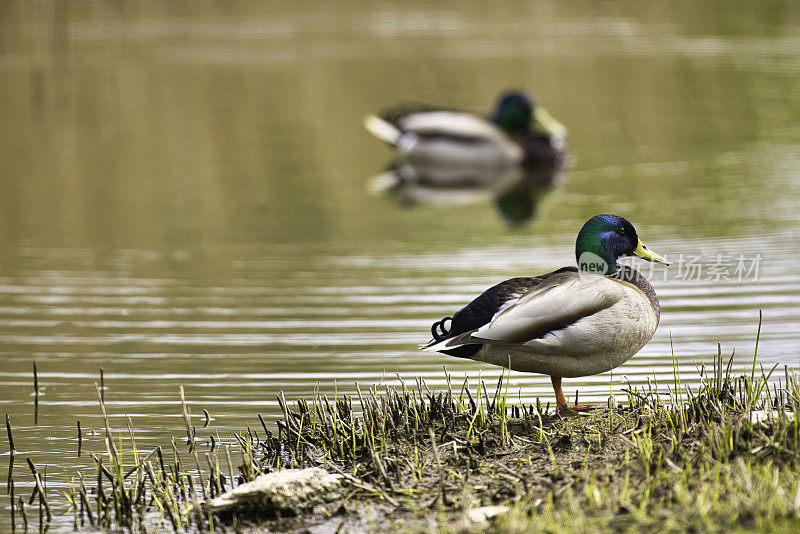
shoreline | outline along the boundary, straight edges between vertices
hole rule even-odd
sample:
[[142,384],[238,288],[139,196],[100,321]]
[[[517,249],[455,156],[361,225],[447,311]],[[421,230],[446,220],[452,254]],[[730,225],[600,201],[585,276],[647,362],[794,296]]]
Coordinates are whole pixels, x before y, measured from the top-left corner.
[[[598,531],[640,529],[717,531],[793,529],[800,525],[800,438],[795,416],[800,410],[800,377],[785,369],[777,384],[768,382],[775,368],[734,378],[719,354],[697,391],[683,390],[677,372],[673,384],[626,389],[623,401],[590,411],[553,413],[547,406],[507,404],[508,376],[491,385],[466,381],[462,385],[435,392],[422,382],[332,398],[318,393],[291,406],[279,395],[283,417],[273,432],[261,418],[259,431],[248,428],[225,443],[196,441],[191,412],[183,399],[183,414],[188,441],[144,454],[136,450],[133,427],[128,428],[132,447],[122,451],[122,437],[106,423],[106,453],[93,455],[98,475],[95,481],[79,477],[65,494],[75,527],[151,529],[158,527],[181,531],[237,530],[330,532],[398,529],[404,531]],[[318,467],[338,481],[317,496],[289,505],[246,507],[230,513],[209,507],[211,501],[266,474]],[[31,505],[19,505],[12,493],[12,519],[19,527],[21,514],[33,517]]]

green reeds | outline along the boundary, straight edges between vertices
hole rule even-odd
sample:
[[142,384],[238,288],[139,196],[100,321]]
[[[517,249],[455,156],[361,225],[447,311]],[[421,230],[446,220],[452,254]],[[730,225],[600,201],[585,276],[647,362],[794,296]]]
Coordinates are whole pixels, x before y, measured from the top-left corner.
[[33,375],[34,397],[34,424],[38,426],[38,419],[39,397],[39,386],[38,375],[37,364],[34,360],[33,365]]
[[[288,400],[282,392],[277,395],[281,416],[273,423],[259,415],[256,427],[221,438],[204,409],[204,428],[194,428],[184,389],[179,392],[187,443],[173,439],[166,449],[139,450],[133,421],[126,417],[126,431],[112,432],[101,383],[97,391],[104,429],[104,450],[92,454],[96,483],[77,475],[65,496],[74,524],[121,530],[211,530],[220,526],[219,518],[202,513],[201,503],[267,472],[285,468],[322,467],[343,477],[350,491],[338,509],[348,517],[359,517],[355,505],[379,509],[377,516],[407,521],[411,531],[416,520],[454,521],[473,506],[503,502],[513,509],[493,527],[499,532],[586,530],[720,530],[769,525],[774,521],[800,521],[800,430],[795,416],[800,412],[800,380],[785,367],[781,377],[755,364],[744,377],[732,375],[733,353],[725,356],[719,344],[709,366],[699,366],[700,386],[689,389],[673,350],[673,378],[663,385],[653,378],[643,387],[623,389],[626,395],[609,398],[608,407],[585,415],[551,412],[549,405],[510,403],[510,372],[504,370],[496,383],[466,380],[458,387],[445,370],[446,389],[434,391],[420,379],[409,385],[400,378],[398,387],[354,385],[353,395],[336,388],[331,396],[314,389],[311,399]],[[40,478],[29,503],[39,496],[43,511],[47,512],[46,487]],[[25,504],[12,494],[12,514],[27,523]],[[11,423],[7,417],[8,442],[13,451]],[[261,519],[238,517],[237,526]],[[197,434],[208,432],[206,444]],[[79,450],[82,431],[78,424]]]
[[38,495],[40,506],[42,506],[46,512],[48,521],[52,521],[52,513],[42,481],[40,474],[33,462],[30,458],[26,458],[26,461],[32,473],[35,485],[36,491]]
[[13,437],[13,433],[10,418],[8,414],[5,416],[7,435],[9,446],[9,461],[7,473],[7,490],[11,495],[11,512],[13,517],[14,500],[13,495],[14,482],[13,477],[15,455],[16,451]]
[[9,444],[9,450],[12,455],[16,449],[14,443],[12,429],[9,414],[5,413],[5,420],[7,432],[7,436]]
[[[746,445],[749,456],[768,463],[791,457],[800,462],[797,425],[791,416],[777,415],[767,423],[753,423],[748,413],[781,403],[789,411],[800,409],[800,384],[786,369],[779,385],[769,389],[770,372],[764,369],[754,382],[747,376],[734,378],[719,349],[713,359],[710,376],[701,368],[701,386],[695,391],[683,388],[677,368],[667,404],[655,381],[642,388],[627,388],[627,401],[585,417],[549,413],[540,405],[509,405],[509,378],[504,372],[492,389],[483,381],[471,385],[466,380],[456,395],[447,374],[447,391],[432,391],[420,380],[410,389],[402,380],[397,388],[356,387],[354,396],[335,391],[333,398],[318,392],[310,399],[299,399],[290,404],[283,393],[277,395],[282,417],[275,423],[276,433],[265,419],[259,416],[260,435],[251,429],[233,435],[229,444],[218,436],[201,461],[184,392],[180,392],[192,468],[188,468],[174,440],[169,463],[159,447],[144,455],[137,450],[133,422],[127,418],[127,455],[133,463],[123,469],[122,436],[113,437],[101,393],[97,391],[106,430],[105,458],[94,456],[98,477],[94,504],[81,479],[68,494],[75,523],[137,529],[155,511],[172,530],[216,528],[218,518],[201,514],[199,503],[268,471],[290,467],[320,466],[342,475],[351,489],[347,502],[364,501],[393,510],[410,510],[425,515],[438,503],[448,505],[438,513],[447,517],[485,499],[517,499],[528,515],[570,525],[577,516],[588,521],[622,505],[627,519],[639,517],[651,522],[657,506],[665,506],[661,493],[669,491],[676,503],[692,500],[692,477],[718,478],[727,491],[740,478],[777,496],[777,487],[788,489],[783,478],[769,486],[747,461],[734,478],[718,466],[731,465]],[[230,449],[237,449],[242,463],[234,470]],[[714,525],[712,515],[698,517],[698,525]],[[609,461],[623,475],[607,478]],[[576,453],[581,459],[574,468],[569,463]],[[565,518],[565,510],[584,510]],[[682,451],[688,446],[695,452],[688,456]]]

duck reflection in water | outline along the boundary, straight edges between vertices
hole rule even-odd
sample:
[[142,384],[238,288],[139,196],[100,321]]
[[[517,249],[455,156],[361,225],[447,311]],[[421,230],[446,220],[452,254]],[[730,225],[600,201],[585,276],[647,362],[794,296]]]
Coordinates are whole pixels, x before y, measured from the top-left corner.
[[443,205],[471,204],[492,200],[501,216],[512,227],[522,226],[536,218],[538,204],[553,188],[563,180],[563,172],[560,167],[544,166],[529,168],[514,166],[507,169],[497,169],[457,173],[454,169],[446,167],[415,166],[406,162],[395,164],[384,172],[372,178],[368,183],[368,188],[372,193],[395,199],[405,208],[424,203]]
[[385,111],[379,116],[368,116],[363,123],[368,131],[394,148],[398,157],[395,162],[386,172],[370,180],[369,188],[372,192],[395,196],[405,205],[427,202],[452,204],[476,202],[487,197],[493,197],[501,214],[511,225],[520,225],[534,219],[539,200],[561,179],[566,156],[565,142],[566,128],[524,93],[509,90],[499,96],[494,110],[489,116],[419,104],[397,106]]

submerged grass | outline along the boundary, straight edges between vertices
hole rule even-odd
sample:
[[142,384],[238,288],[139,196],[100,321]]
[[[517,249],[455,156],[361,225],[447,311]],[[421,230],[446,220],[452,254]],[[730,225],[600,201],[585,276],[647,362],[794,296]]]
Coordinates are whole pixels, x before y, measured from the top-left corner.
[[[298,517],[224,518],[234,530],[245,524],[279,530],[329,522],[332,528],[466,531],[533,532],[652,530],[665,531],[796,530],[800,524],[800,438],[796,416],[800,409],[800,379],[785,368],[779,380],[770,380],[774,371],[754,366],[748,376],[731,376],[732,356],[726,363],[719,349],[709,370],[700,366],[701,386],[693,391],[682,383],[676,365],[673,383],[662,389],[654,382],[643,388],[627,388],[621,402],[587,413],[553,413],[549,406],[510,404],[506,374],[491,386],[480,380],[454,387],[448,375],[446,391],[431,391],[422,380],[396,387],[357,387],[354,396],[315,394],[290,405],[282,394],[278,398],[283,415],[273,429],[259,415],[260,433],[250,428],[225,440],[210,435],[209,443],[199,439],[182,391],[186,446],[173,440],[167,453],[160,447],[144,453],[137,449],[133,425],[128,418],[126,436],[112,434],[104,404],[105,383],[98,387],[98,401],[105,420],[105,451],[92,455],[97,477],[91,482],[78,475],[65,495],[75,526],[141,530],[165,527],[175,530],[219,530],[220,518],[202,513],[198,504],[265,473],[285,468],[318,466],[343,475],[350,492],[331,507]],[[473,511],[488,505],[506,506],[489,524]],[[21,498],[12,508],[12,521],[27,529],[25,506]],[[40,503],[47,503],[39,482]]]

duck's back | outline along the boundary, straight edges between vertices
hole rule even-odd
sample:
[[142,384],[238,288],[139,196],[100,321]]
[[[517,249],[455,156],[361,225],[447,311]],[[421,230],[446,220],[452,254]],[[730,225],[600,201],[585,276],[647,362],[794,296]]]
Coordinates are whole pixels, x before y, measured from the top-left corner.
[[[502,282],[488,289],[468,304],[455,313],[452,318],[446,318],[434,324],[442,325],[443,335],[437,335],[434,327],[434,341],[437,342],[447,338],[452,338],[477,329],[491,322],[493,318],[513,304],[522,296],[539,287],[544,283],[556,283],[565,276],[569,276],[578,270],[574,267],[565,267],[543,275],[532,277],[517,277]],[[481,348],[476,344],[459,347],[441,352],[454,356],[468,358],[472,357]],[[443,329],[449,320],[449,328]]]
[[423,137],[447,137],[461,140],[465,142],[476,142],[484,140],[493,140],[497,142],[508,141],[507,137],[497,126],[483,118],[469,113],[449,111],[428,111],[409,114],[399,119],[398,124],[405,132],[412,132]]
[[418,164],[446,164],[457,168],[484,167],[503,167],[521,162],[524,156],[522,148],[493,123],[476,114],[448,109],[439,109],[422,105],[403,105],[388,110],[381,114],[381,119],[395,127],[400,133],[395,144],[398,149],[410,162]]

